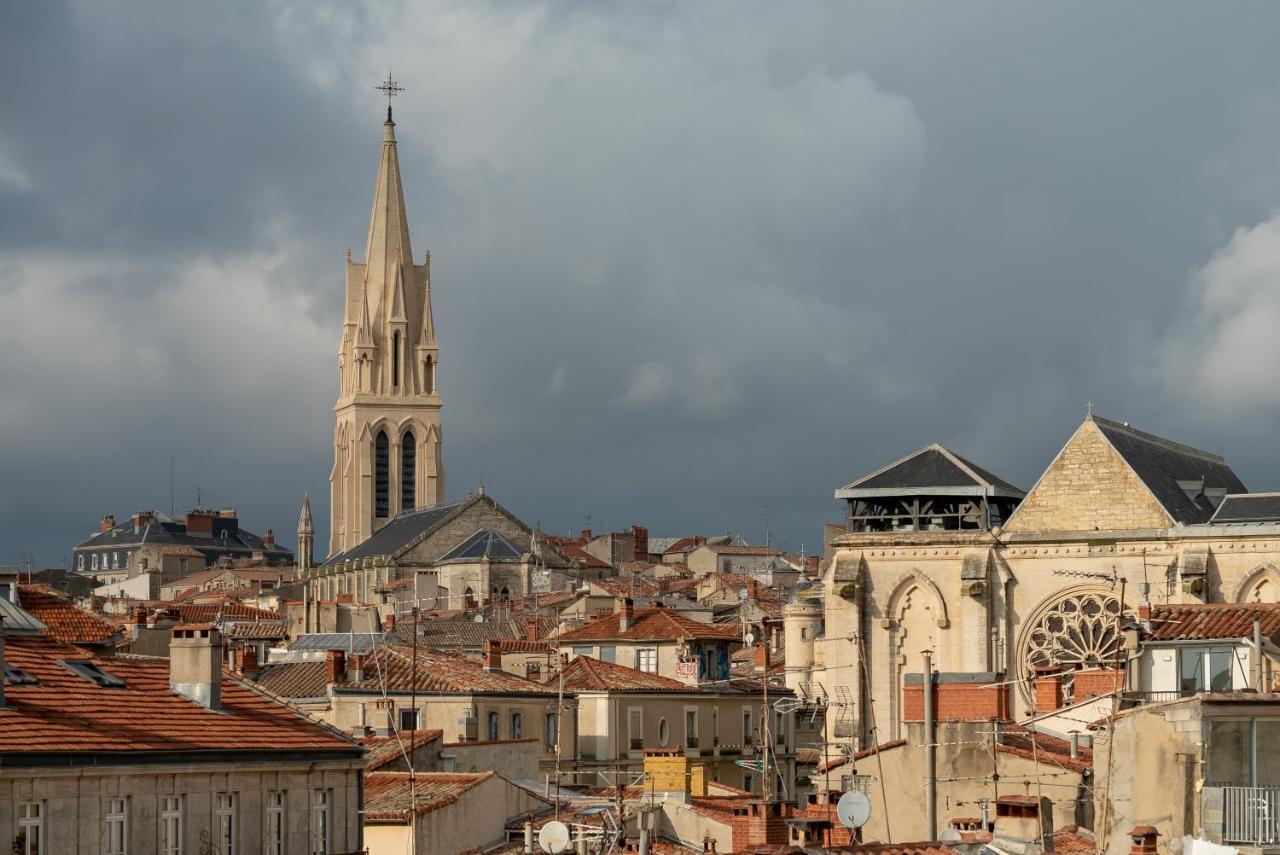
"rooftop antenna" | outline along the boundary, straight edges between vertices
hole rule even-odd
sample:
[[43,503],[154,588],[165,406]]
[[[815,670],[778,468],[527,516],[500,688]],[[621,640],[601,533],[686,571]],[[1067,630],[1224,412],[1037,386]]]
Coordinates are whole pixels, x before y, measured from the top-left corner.
[[771,542],[771,531],[770,527],[771,515],[768,504],[767,506],[766,504],[763,516],[765,525],[765,541],[764,545],[766,549],[770,548]]
[[391,99],[406,90],[401,86],[392,77],[389,70],[386,80],[374,87],[376,90],[381,92],[386,96],[388,104],[387,109],[387,122],[392,122],[392,112]]
[[174,487],[175,483],[174,468],[175,456],[171,452],[170,459],[170,517],[174,516],[176,511],[175,502],[175,491]]
[[196,491],[196,510],[202,510],[202,505],[201,503],[202,499],[202,493],[201,489],[197,484]]

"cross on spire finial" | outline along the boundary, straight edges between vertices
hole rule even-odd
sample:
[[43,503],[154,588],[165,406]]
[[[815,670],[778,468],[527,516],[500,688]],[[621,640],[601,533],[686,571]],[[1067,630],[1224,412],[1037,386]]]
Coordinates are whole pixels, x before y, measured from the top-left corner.
[[1088,401],[1086,405],[1086,419],[1093,419],[1094,410],[1094,406],[1092,401]]
[[387,121],[392,122],[392,114],[391,99],[406,90],[394,80],[389,72],[386,80],[374,88],[387,96],[388,105]]

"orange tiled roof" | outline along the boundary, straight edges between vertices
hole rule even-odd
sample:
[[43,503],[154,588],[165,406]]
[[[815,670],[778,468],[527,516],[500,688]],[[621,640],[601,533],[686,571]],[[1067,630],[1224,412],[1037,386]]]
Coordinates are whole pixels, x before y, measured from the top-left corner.
[[84,650],[42,638],[10,638],[6,647],[6,663],[36,678],[37,685],[6,685],[6,701],[10,708],[0,709],[0,753],[91,752],[162,752],[316,750],[358,750],[350,741],[226,675],[222,678],[220,711],[211,711],[169,689],[170,662],[166,659],[126,656],[95,660],[97,666],[126,683],[122,688],[104,688],[79,676],[60,664],[60,660],[87,660]]
[[1246,604],[1198,604],[1153,606],[1151,614],[1152,624],[1151,640],[1189,640],[1234,639],[1252,636],[1254,618],[1260,619],[1263,636],[1272,637],[1280,632],[1280,603],[1250,603]]
[[551,654],[556,652],[557,648],[555,644],[549,641],[521,639],[503,639],[495,642],[499,653],[528,653]]
[[617,597],[652,597],[660,593],[660,586],[654,581],[642,578],[619,577],[609,579],[595,580],[591,585]]
[[416,815],[420,816],[454,804],[462,794],[494,776],[494,771],[467,773],[420,772],[413,775],[413,791],[410,790],[410,772],[381,772],[364,775],[364,820],[407,822],[416,807]]
[[319,698],[327,697],[327,663],[322,660],[316,661],[282,662],[267,665],[254,682],[260,688],[277,697],[288,699]]
[[566,690],[583,691],[677,692],[697,692],[698,688],[673,679],[612,663],[608,663],[588,656],[579,656],[574,658],[564,670],[564,686]]
[[997,747],[1000,752],[1055,765],[1068,771],[1085,772],[1093,767],[1093,753],[1091,748],[1079,748],[1075,758],[1070,757],[1070,745],[1068,741],[1037,732],[1033,746],[1031,730],[1017,724],[1009,724],[1003,729]]
[[32,584],[19,584],[18,589],[18,600],[21,608],[46,625],[48,636],[58,641],[73,644],[97,644],[119,638],[119,629],[114,623],[78,607],[67,597],[44,585]]
[[486,671],[480,662],[457,654],[421,648],[417,651],[417,662],[415,667],[412,648],[406,645],[381,645],[364,657],[362,681],[337,684],[335,691],[381,692],[385,691],[410,692],[416,682],[416,690],[420,692],[455,694],[475,694],[548,693],[552,690],[538,683],[505,673]]
[[571,560],[577,560],[583,563],[585,567],[606,568],[612,567],[609,563],[600,559],[589,553],[578,544],[564,538],[548,535],[547,539],[550,544],[567,558]]
[[220,603],[184,605],[178,606],[179,620],[183,623],[206,623],[214,621],[219,616],[223,619],[236,619],[281,620],[283,616],[275,612],[246,605],[241,603],[228,601]]
[[432,742],[442,739],[443,730],[414,730],[411,744],[410,734],[404,732],[387,736],[370,736],[360,739],[360,745],[364,747],[366,752],[366,773],[376,771],[400,758],[406,753],[414,751]]
[[916,842],[914,843],[874,843],[846,846],[842,846],[837,850],[841,853],[865,853],[869,855],[959,855],[958,850],[939,842]]
[[666,609],[636,609],[630,626],[624,631],[619,629],[620,614],[616,612],[596,618],[582,627],[565,632],[557,637],[557,641],[568,642],[591,640],[653,640],[708,639],[741,640],[740,629],[737,625],[718,625],[701,622]]

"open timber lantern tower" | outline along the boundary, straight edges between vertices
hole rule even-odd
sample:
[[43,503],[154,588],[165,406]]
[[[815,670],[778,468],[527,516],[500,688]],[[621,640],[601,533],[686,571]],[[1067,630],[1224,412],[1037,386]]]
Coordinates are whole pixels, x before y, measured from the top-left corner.
[[340,389],[335,408],[334,464],[331,474],[331,555],[359,544],[398,513],[438,503],[444,498],[445,474],[441,460],[441,401],[436,382],[438,350],[431,305],[429,251],[420,265],[414,263],[399,167],[394,124],[389,107],[382,139],[364,260],[356,263],[347,252],[344,319],[338,356]]

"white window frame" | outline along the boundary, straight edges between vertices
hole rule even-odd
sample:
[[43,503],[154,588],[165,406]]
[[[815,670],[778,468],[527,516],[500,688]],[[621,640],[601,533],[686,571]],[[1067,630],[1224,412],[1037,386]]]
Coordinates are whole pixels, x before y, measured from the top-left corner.
[[332,832],[331,813],[332,789],[318,788],[312,791],[311,821],[310,825],[311,847],[311,855],[329,855]]
[[[45,841],[46,837],[44,824],[45,810],[45,803],[41,801],[19,802],[16,812],[18,834],[22,836],[23,842],[22,855],[33,855],[46,852]],[[34,829],[34,835],[30,832]]]
[[237,810],[238,794],[234,791],[223,791],[215,793],[214,801],[214,838],[219,850],[219,855],[235,855],[237,839]]
[[127,855],[129,848],[129,838],[128,815],[129,801],[128,797],[108,798],[104,813],[105,835],[103,850],[103,855]]
[[658,674],[658,649],[655,647],[642,647],[636,649],[636,670],[646,673]]
[[287,790],[272,790],[267,792],[266,805],[266,824],[264,836],[267,855],[285,855],[286,851],[288,833],[287,818]]
[[[183,829],[183,795],[160,796],[159,833],[158,843],[160,848],[161,855],[182,855]],[[171,840],[169,834],[171,829],[174,833]]]

